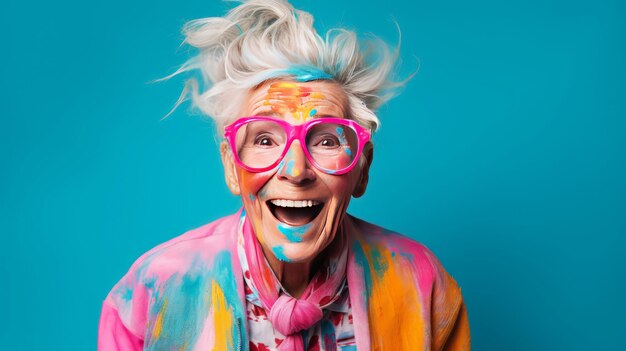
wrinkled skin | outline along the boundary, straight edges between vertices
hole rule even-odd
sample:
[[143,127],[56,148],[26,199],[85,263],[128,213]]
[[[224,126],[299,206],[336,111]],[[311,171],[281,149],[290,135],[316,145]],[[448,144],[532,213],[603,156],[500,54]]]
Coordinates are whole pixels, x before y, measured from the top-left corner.
[[[271,170],[257,173],[247,171],[236,164],[228,144],[223,141],[221,151],[227,185],[233,194],[241,196],[246,211],[267,259],[275,273],[289,292],[296,296],[303,291],[314,269],[314,262],[334,240],[339,226],[352,196],[359,197],[365,192],[368,180],[368,172],[373,156],[373,147],[371,143],[366,143],[361,156],[362,160],[348,173],[341,175],[330,175],[319,170],[309,163],[298,141],[294,140],[284,160],[291,168],[278,166]],[[328,117],[349,118],[348,98],[339,85],[329,81],[296,82],[286,81],[268,81],[249,92],[240,112],[240,117],[262,115],[283,119],[292,124],[302,124],[309,118]],[[320,213],[309,223],[304,226],[298,242],[289,239],[279,227],[283,222],[273,215],[268,203],[272,199],[299,200],[312,200],[324,203]]]

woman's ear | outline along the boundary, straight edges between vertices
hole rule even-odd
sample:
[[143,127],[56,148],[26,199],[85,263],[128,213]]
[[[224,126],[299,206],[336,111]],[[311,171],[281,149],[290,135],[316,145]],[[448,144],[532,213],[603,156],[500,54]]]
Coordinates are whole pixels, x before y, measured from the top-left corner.
[[373,160],[374,153],[373,149],[373,145],[371,142],[367,142],[363,147],[362,156],[365,159],[361,168],[361,174],[359,179],[352,194],[352,196],[356,198],[360,197],[364,194],[367,187],[368,182],[369,178],[369,170]]
[[220,151],[223,164],[224,168],[224,174],[226,183],[232,194],[237,196],[241,194],[241,193],[237,176],[235,164],[232,153],[230,149],[229,145],[225,140],[220,145]]

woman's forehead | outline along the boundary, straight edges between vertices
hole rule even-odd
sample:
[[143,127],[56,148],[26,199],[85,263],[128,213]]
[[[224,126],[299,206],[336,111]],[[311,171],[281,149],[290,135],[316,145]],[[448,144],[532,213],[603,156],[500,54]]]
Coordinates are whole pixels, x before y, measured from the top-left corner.
[[330,116],[346,118],[348,109],[348,99],[346,94],[338,84],[331,81],[322,81],[298,82],[283,80],[271,80],[262,84],[250,91],[244,103],[242,116],[267,115],[280,117],[289,116],[303,121],[313,117]]

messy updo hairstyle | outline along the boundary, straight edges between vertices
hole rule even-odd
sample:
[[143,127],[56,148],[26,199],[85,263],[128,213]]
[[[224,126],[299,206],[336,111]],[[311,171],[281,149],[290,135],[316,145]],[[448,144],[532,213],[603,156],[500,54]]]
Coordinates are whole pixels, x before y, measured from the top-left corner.
[[390,48],[383,40],[373,37],[359,41],[355,32],[341,28],[329,30],[323,38],[313,28],[313,16],[307,12],[295,9],[285,0],[248,0],[235,7],[224,17],[209,17],[190,21],[183,27],[184,43],[198,49],[198,54],[190,59],[168,78],[184,72],[197,71],[201,72],[202,82],[194,78],[188,79],[175,107],[190,97],[194,107],[215,120],[219,132],[226,125],[236,119],[243,101],[251,89],[268,80],[280,78],[297,81],[308,81],[318,79],[329,79],[338,84],[348,96],[349,106],[348,117],[375,132],[380,123],[374,111],[395,95],[404,82],[393,81],[391,77],[398,55],[398,50]]

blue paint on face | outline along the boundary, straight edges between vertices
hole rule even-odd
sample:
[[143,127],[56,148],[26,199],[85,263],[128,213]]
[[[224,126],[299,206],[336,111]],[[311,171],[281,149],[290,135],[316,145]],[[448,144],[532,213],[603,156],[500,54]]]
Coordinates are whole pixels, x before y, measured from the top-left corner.
[[279,174],[282,173],[285,165],[285,159],[289,154],[282,159],[278,165],[277,171]]
[[255,196],[253,194],[249,194],[249,200],[250,198],[251,202],[254,202],[255,200]]
[[286,175],[293,177],[297,175],[294,172],[295,161],[292,159],[292,150],[290,149],[285,156],[281,161],[278,166],[277,172],[280,174],[283,173]]
[[295,176],[295,174],[293,172],[294,165],[294,161],[293,160],[289,160],[287,163],[286,171],[285,169],[287,175],[291,176]]
[[316,109],[312,109],[309,114],[310,117],[314,116],[317,112],[317,111]]
[[284,248],[281,246],[275,246],[271,248],[276,258],[281,261],[286,262],[288,262],[292,261],[284,254]]
[[302,237],[311,226],[311,223],[300,226],[293,226],[283,223],[279,223],[278,228],[279,232],[285,236],[289,241],[294,242],[302,242]]
[[265,199],[265,198],[267,194],[267,190],[265,187],[261,189],[258,193],[258,198],[262,200]]

